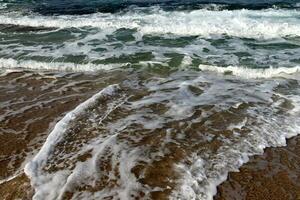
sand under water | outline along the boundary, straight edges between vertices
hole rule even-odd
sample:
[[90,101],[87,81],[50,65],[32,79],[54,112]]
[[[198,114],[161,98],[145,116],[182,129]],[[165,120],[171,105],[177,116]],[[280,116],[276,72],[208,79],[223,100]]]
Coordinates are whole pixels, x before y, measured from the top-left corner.
[[[286,129],[292,136],[297,134],[297,119],[292,116],[297,110],[291,101],[284,96],[292,96],[299,88],[298,81],[279,78],[269,80],[242,80],[232,75],[217,75],[211,72],[191,71],[116,70],[108,72],[104,71],[94,73],[9,70],[1,74],[1,140],[5,145],[1,145],[1,183],[0,192],[4,199],[29,199],[33,196],[37,199],[47,198],[78,199],[110,199],[117,196],[122,199],[138,199],[143,198],[160,199],[179,198],[188,199],[201,195],[209,200],[216,191],[216,186],[224,181],[218,188],[218,192],[214,199],[299,199],[299,138],[290,139],[287,147],[269,148],[263,153],[263,147],[285,145]],[[228,171],[237,171],[250,155],[263,154],[258,156],[250,157],[250,161],[236,172],[231,172],[226,180]],[[246,103],[245,99],[253,101]],[[256,95],[252,92],[256,88]],[[287,93],[286,87],[290,87]]]

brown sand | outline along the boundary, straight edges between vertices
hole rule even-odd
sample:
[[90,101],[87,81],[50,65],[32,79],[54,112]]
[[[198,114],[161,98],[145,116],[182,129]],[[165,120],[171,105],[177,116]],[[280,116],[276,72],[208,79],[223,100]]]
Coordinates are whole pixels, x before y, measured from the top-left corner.
[[218,193],[215,198],[215,200],[239,200],[243,199],[248,200],[300,200],[300,137],[298,136],[289,140],[286,147],[276,148],[268,148],[263,155],[252,157],[249,162],[244,165],[240,168],[240,172],[230,173],[228,179],[218,187]]

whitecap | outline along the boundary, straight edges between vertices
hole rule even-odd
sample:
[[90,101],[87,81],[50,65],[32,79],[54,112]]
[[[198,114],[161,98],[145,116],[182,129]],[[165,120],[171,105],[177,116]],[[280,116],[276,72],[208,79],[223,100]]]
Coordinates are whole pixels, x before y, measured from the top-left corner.
[[158,9],[154,9],[150,12],[138,12],[130,11],[126,13],[118,14],[108,14],[98,13],[86,15],[76,16],[60,15],[62,16],[20,15],[1,15],[0,20],[0,24],[11,24],[23,26],[40,27],[69,28],[75,28],[90,27],[99,28],[104,31],[122,29],[120,28],[136,29],[143,34],[160,34],[193,35],[207,37],[226,35],[237,37],[254,38],[275,38],[289,36],[300,36],[299,13],[297,10],[283,10],[273,9],[254,11],[256,10],[231,10],[213,11],[204,9],[189,11],[171,11],[169,12]]
[[300,66],[290,67],[291,68],[286,67],[282,67],[274,68],[272,67],[263,69],[255,68],[248,68],[240,66],[234,66],[220,67],[213,65],[207,65],[201,64],[198,68],[204,71],[210,71],[225,74],[233,75],[245,78],[262,78],[283,77],[292,77],[292,75],[299,75],[300,71]]

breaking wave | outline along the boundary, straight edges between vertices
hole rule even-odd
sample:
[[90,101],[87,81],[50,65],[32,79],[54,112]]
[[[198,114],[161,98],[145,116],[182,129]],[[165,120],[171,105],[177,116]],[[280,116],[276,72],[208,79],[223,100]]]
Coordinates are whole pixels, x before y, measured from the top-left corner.
[[219,73],[227,74],[231,74],[237,76],[245,78],[262,78],[283,77],[292,77],[292,75],[299,75],[296,77],[299,77],[300,73],[300,68],[299,66],[288,68],[289,67],[284,67],[274,68],[272,67],[264,69],[247,68],[238,66],[218,67],[219,66],[205,65],[201,65],[203,64],[199,65],[199,69],[203,70],[204,71],[211,71]]
[[73,16],[66,15],[58,16],[51,16],[29,15],[30,16],[1,15],[0,24],[11,24],[23,26],[38,27],[71,28],[79,28],[88,27],[99,28],[105,31],[115,31],[122,28],[138,30],[141,34],[167,34],[204,36],[204,37],[225,35],[237,37],[254,38],[272,38],[292,36],[300,36],[299,12],[294,10],[279,10],[271,9],[262,11],[248,10],[237,10],[231,11],[227,10],[219,11],[212,11],[204,9],[186,12],[184,11],[175,11],[169,12],[156,8],[151,8],[150,10],[134,11],[118,14],[109,14],[99,13],[87,15]]
[[109,64],[105,65],[97,64],[80,64],[70,63],[60,62],[62,63],[56,62],[41,62],[30,60],[26,60],[20,61],[13,59],[8,59],[0,58],[0,68],[5,69],[21,69],[38,70],[59,71],[64,71],[83,72],[87,72],[103,70],[108,70],[120,67],[123,65],[121,64]]

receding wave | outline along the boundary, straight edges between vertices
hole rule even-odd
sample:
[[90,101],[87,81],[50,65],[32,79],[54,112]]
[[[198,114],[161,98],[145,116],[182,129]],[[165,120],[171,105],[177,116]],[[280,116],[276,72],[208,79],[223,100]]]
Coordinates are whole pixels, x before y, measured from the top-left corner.
[[75,16],[44,16],[36,15],[28,16],[2,15],[0,19],[0,24],[11,24],[24,26],[37,27],[74,28],[91,27],[98,28],[104,31],[114,31],[122,28],[138,30],[141,34],[165,34],[206,36],[217,36],[224,35],[249,38],[272,38],[290,36],[300,36],[300,24],[298,19],[300,15],[298,11],[284,10],[276,10],[272,9],[261,11],[246,10],[224,11],[197,10],[189,12],[180,11],[168,12],[158,9],[153,8],[148,12],[129,12],[121,14],[108,14],[98,13],[89,15]]
[[[235,171],[253,155],[261,154],[266,147],[272,146],[276,147],[286,145],[286,138],[299,134],[299,102],[292,99],[299,94],[299,83],[292,80],[247,80],[241,81],[233,76],[227,78],[195,72],[176,72],[164,78],[151,78],[146,81],[129,79],[123,83],[106,87],[97,94],[66,115],[63,119],[58,122],[40,151],[32,161],[26,166],[25,171],[31,180],[36,192],[33,199],[59,199],[67,197],[75,199],[94,199],[117,198],[124,200],[133,198],[142,199],[149,199],[153,193],[159,193],[175,199],[197,199],[210,200],[216,192],[216,186],[226,179],[228,172]],[[287,91],[285,87],[295,85]]]
[[[70,123],[80,115],[84,114],[87,110],[99,101],[99,99],[104,98],[107,96],[113,95],[118,89],[118,85],[111,85],[101,91],[83,103],[77,106],[73,111],[69,113],[61,120],[56,125],[53,130],[48,137],[42,148],[32,161],[29,162],[25,167],[25,173],[31,178],[35,181],[37,180],[42,182],[35,182],[34,185],[37,186],[45,186],[45,185],[42,183],[46,181],[47,177],[40,178],[37,176],[42,176],[40,166],[45,164],[47,157],[51,156],[51,154],[54,150],[54,146],[65,138],[67,136],[65,134]],[[61,193],[58,191],[53,191],[49,193],[42,192],[50,186],[46,184],[46,188],[40,187],[35,188],[37,193],[35,195],[35,199],[49,198],[49,199],[53,197],[57,199],[57,194]],[[63,174],[59,174],[57,178],[52,180],[52,183],[54,187],[64,183],[60,183],[55,181],[60,181],[59,179],[63,177],[58,177]]]

